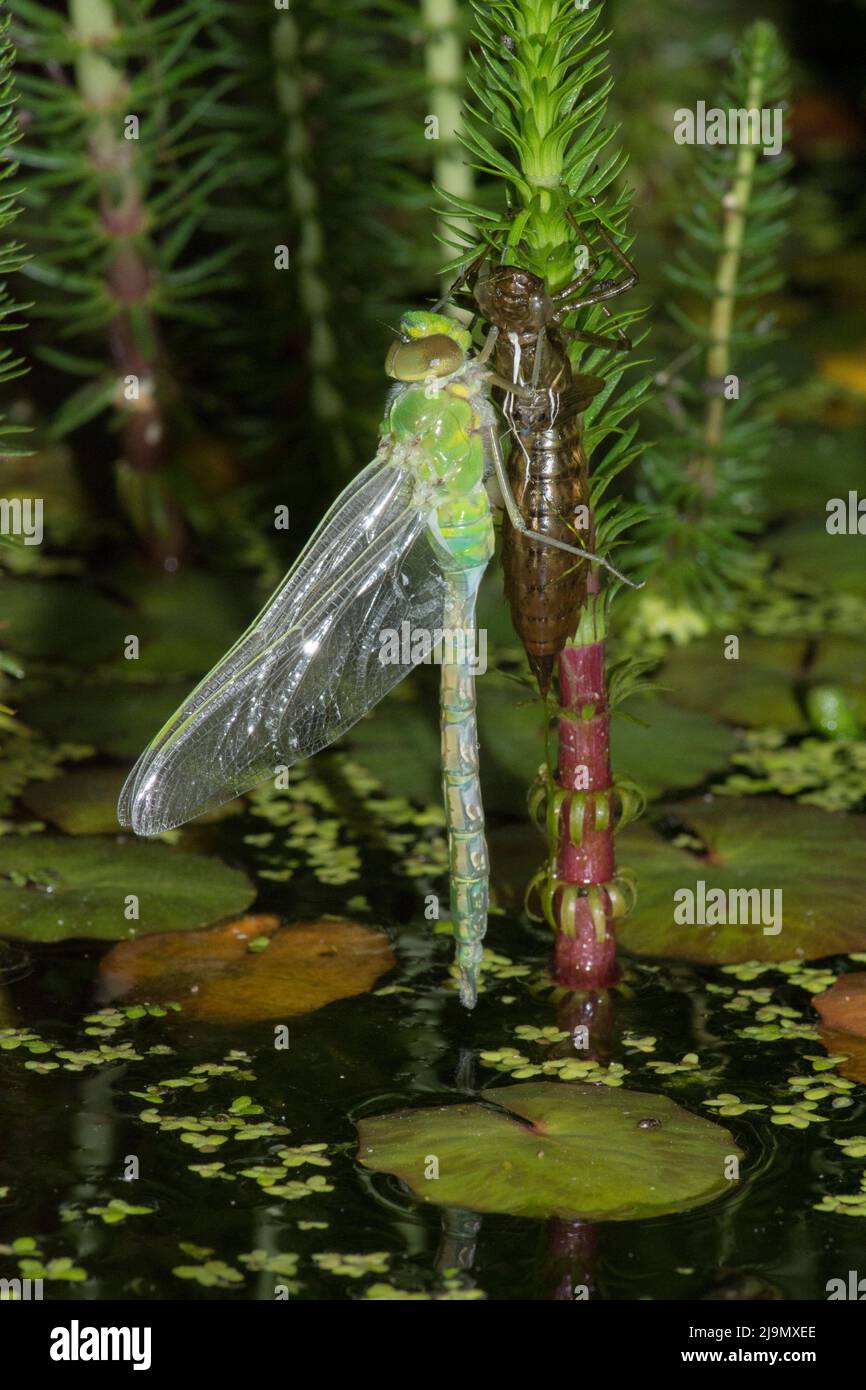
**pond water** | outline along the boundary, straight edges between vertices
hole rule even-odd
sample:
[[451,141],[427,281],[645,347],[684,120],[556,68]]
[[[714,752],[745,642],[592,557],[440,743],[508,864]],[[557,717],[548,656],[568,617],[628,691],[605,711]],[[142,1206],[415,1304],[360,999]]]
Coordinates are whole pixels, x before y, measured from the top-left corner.
[[[308,1014],[230,1024],[186,1017],[196,993],[174,996],[181,1009],[127,1017],[123,998],[108,1002],[101,963],[111,946],[92,942],[6,947],[0,1060],[3,1136],[0,1164],[2,1272],[11,1278],[20,1259],[36,1258],[55,1298],[268,1298],[471,1297],[534,1299],[824,1298],[827,1281],[856,1268],[862,1247],[859,1221],[815,1209],[826,1192],[857,1191],[860,1168],[836,1141],[865,1129],[861,1087],[842,1082],[818,1101],[824,1122],[802,1128],[771,1122],[769,1104],[795,1100],[788,1078],[839,1075],[814,1070],[825,1050],[815,1039],[808,992],[822,981],[770,968],[761,975],[624,958],[622,984],[606,995],[561,998],[545,983],[548,932],[504,913],[493,916],[488,942],[494,952],[475,1013],[462,1010],[449,970],[450,941],[423,921],[424,881],[396,873],[392,854],[368,849],[350,891],[358,920],[389,933],[398,961],[367,993],[336,1000]],[[667,1094],[681,1106],[727,1127],[743,1157],[738,1177],[702,1206],[647,1219],[584,1220],[485,1213],[418,1199],[398,1177],[359,1164],[356,1122],[392,1111],[463,1104],[491,1087],[502,1097],[517,1080],[488,1055],[515,1045],[537,1078],[563,1088],[549,1063],[589,1059],[630,1090]],[[263,880],[254,912],[310,921],[340,910],[348,891],[321,882],[306,865],[288,883]],[[194,834],[253,875],[275,859],[272,847],[261,847],[263,820],[246,813]],[[757,990],[807,1035],[777,1038],[753,1016],[769,1005]],[[703,1103],[721,1094],[765,1108],[725,1115]],[[266,1187],[285,1150],[296,1151],[274,1197]],[[99,1046],[134,1053],[99,1061]],[[848,966],[842,957],[822,963],[831,974]],[[554,1028],[559,1036],[541,1042],[530,1031]],[[112,1201],[147,1210],[122,1215]],[[281,1026],[288,1027],[288,1046],[274,1044]],[[177,1116],[200,1128],[169,1128]]]

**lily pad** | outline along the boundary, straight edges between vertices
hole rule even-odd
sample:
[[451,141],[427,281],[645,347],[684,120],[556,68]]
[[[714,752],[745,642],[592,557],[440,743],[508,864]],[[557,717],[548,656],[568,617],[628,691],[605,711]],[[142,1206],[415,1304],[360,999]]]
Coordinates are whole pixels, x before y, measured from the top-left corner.
[[34,782],[25,788],[20,799],[28,810],[41,819],[49,822],[69,835],[95,835],[116,833],[118,829],[117,814],[117,801],[126,773],[126,769],[79,769],[48,781]]
[[7,579],[2,580],[3,645],[21,656],[68,662],[75,666],[90,666],[122,657],[124,636],[136,629],[129,626],[130,618],[121,606],[82,582],[66,580]]
[[665,1096],[585,1085],[543,1082],[523,1084],[481,1091],[482,1104],[465,1104],[431,1109],[407,1110],[363,1120],[359,1125],[359,1160],[368,1169],[398,1175],[422,1202],[542,1219],[551,1216],[592,1220],[630,1220],[677,1212],[710,1201],[730,1189],[724,1167],[731,1156],[743,1157],[726,1128],[684,1110]]
[[[770,537],[767,543],[772,552],[782,561],[783,570],[804,578],[836,593],[866,594],[866,566],[863,562],[864,538],[858,534],[841,535],[829,534],[826,529],[827,516],[822,502],[820,511],[816,517],[793,525]],[[847,493],[834,491],[831,484],[827,484],[832,496],[841,496],[847,499]]]
[[[35,782],[26,787],[21,796],[22,803],[35,815],[71,835],[93,835],[118,833],[117,804],[120,791],[127,774],[128,768],[83,768],[45,782]],[[197,818],[191,824],[195,825],[221,820],[243,810],[243,801],[234,799]]]
[[[635,780],[649,797],[700,785],[714,772],[725,767],[737,743],[733,731],[706,714],[679,709],[660,699],[641,697],[627,702],[614,718],[610,740],[615,776]],[[545,705],[496,675],[478,682],[479,732],[481,747],[481,776],[487,808],[513,812],[525,805],[527,790],[544,759]]]
[[724,654],[724,640],[719,636],[696,642],[674,652],[654,679],[669,692],[669,699],[679,705],[746,727],[769,725],[792,732],[807,728],[808,724],[797,697],[796,686],[806,655],[806,643],[800,640],[758,637],[746,634],[741,636],[738,659],[727,659]]
[[[748,960],[812,959],[866,949],[866,918],[855,909],[862,891],[866,830],[864,818],[832,815],[812,808],[771,798],[753,798],[749,802],[707,797],[666,807],[666,820],[695,842],[677,844],[646,823],[626,827],[618,841],[618,861],[635,874],[638,888],[638,907],[617,929],[624,948],[640,955],[663,956],[706,963],[733,963]],[[755,899],[749,906],[750,923],[678,924],[674,910],[685,910],[684,900],[674,895],[688,889],[697,895],[702,881],[707,895],[713,890],[767,890],[765,919],[755,922]],[[775,890],[781,893],[781,931],[772,932]]]
[[[107,838],[64,839],[44,835],[28,837],[9,837],[0,841],[0,931],[4,936],[44,942],[72,938],[122,939],[131,935],[197,928],[245,908],[255,896],[255,889],[245,875],[216,859],[178,851],[161,844],[137,845]],[[139,916],[125,916],[137,910]]]
[[253,589],[250,575],[218,575],[188,568],[173,574],[132,575],[128,582],[121,578],[120,585],[134,604],[136,616],[127,630],[140,635],[140,653],[137,664],[143,678],[182,673],[198,677],[219,660],[246,628],[260,606]]
[[207,931],[129,941],[114,948],[101,962],[101,978],[108,998],[124,997],[181,1001],[185,1018],[237,1023],[311,1013],[334,1001],[366,993],[396,962],[387,937],[382,932],[350,921],[325,919],[283,927],[274,915],[253,915]]
[[843,975],[829,988],[813,998],[811,1002],[825,1025],[834,1030],[866,1039],[866,973],[858,972]]
[[190,680],[149,685],[136,685],[121,683],[90,686],[84,694],[80,688],[61,689],[26,700],[20,706],[22,717],[32,726],[55,738],[72,739],[94,746],[104,753],[123,759],[135,759],[190,692]]

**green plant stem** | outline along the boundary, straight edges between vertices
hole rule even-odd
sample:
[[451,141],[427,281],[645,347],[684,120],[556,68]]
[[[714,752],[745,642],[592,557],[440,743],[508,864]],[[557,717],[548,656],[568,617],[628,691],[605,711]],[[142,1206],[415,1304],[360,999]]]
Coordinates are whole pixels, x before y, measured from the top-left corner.
[[[471,168],[465,160],[458,136],[460,122],[464,80],[463,43],[459,28],[459,7],[455,0],[421,0],[421,15],[426,33],[425,65],[430,101],[430,115],[435,118],[433,173],[435,185],[444,192],[460,198],[471,198],[474,182]],[[442,240],[455,231],[469,231],[469,222],[440,219],[437,232]],[[447,289],[451,278],[443,275],[443,287]]]
[[310,374],[310,405],[315,421],[323,434],[327,433],[329,451],[336,466],[336,477],[350,465],[352,452],[345,426],[345,403],[336,385],[339,379],[339,353],[332,324],[333,304],[327,273],[327,255],[320,217],[318,191],[311,174],[313,154],[304,118],[303,71],[300,32],[294,17],[285,12],[275,21],[272,42],[278,107],[286,122],[284,153],[286,193],[289,207],[300,232],[292,270],[297,272],[298,296],[309,327],[308,365]]
[[[716,270],[715,295],[710,314],[706,375],[712,392],[705,414],[704,439],[710,461],[721,445],[724,435],[725,400],[721,392],[724,381],[729,372],[731,356],[731,338],[736,302],[737,286],[748,210],[758,149],[757,145],[746,143],[739,147],[732,184],[723,200],[722,211],[724,222],[723,243]],[[761,110],[764,94],[764,51],[760,47],[756,49],[755,62],[749,77],[746,104],[747,110]]]
[[[147,217],[135,166],[136,140],[124,138],[121,127],[124,115],[136,115],[123,110],[129,87],[125,73],[101,51],[117,33],[116,15],[110,0],[69,0],[69,12],[78,50],[74,66],[76,81],[89,130],[88,143],[91,161],[99,186],[99,217],[103,236],[110,249],[104,271],[106,292],[117,308],[107,326],[108,345],[120,381],[115,403],[122,412],[123,459],[130,473],[119,473],[122,489],[155,558],[174,563],[184,546],[184,528],[179,511],[161,485],[160,476],[166,464],[167,423],[160,398],[160,356],[156,322],[148,302],[153,283],[150,268],[140,248]],[[137,391],[128,392],[131,377],[137,384]]]

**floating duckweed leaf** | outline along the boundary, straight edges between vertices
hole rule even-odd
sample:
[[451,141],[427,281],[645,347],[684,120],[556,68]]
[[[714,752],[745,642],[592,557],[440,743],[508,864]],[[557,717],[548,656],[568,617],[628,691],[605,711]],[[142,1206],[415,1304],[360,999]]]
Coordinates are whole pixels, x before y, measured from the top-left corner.
[[243,1275],[223,1261],[215,1260],[209,1260],[200,1265],[175,1267],[171,1272],[178,1278],[192,1280],[205,1287],[231,1287],[243,1282]]
[[249,1270],[256,1272],[269,1272],[290,1277],[296,1275],[299,1256],[291,1253],[269,1254],[265,1249],[258,1249],[238,1256],[239,1262],[247,1266]]
[[[480,1092],[487,1105],[467,1104],[432,1109],[399,1111],[359,1123],[359,1160],[369,1169],[398,1175],[421,1201],[538,1218],[634,1219],[682,1210],[718,1197],[728,1186],[724,1174],[726,1160],[740,1152],[725,1128],[683,1110],[667,1097],[584,1085],[564,1086],[533,1082]],[[428,1180],[431,1155],[438,1161],[438,1179]]]
[[[367,992],[396,962],[386,936],[377,930],[347,921],[327,919],[281,927],[276,916],[256,915],[202,932],[132,941],[112,950],[101,963],[101,975],[110,997],[132,993],[183,1000],[184,1017],[239,1023],[259,1019],[284,1018],[314,1011],[333,1001]],[[270,943],[266,952],[250,954],[249,942],[264,935]]]
[[833,1142],[841,1148],[844,1156],[856,1159],[861,1159],[866,1158],[866,1136],[858,1135],[834,1140]]
[[24,1278],[37,1279],[48,1281],[56,1280],[63,1282],[84,1282],[88,1276],[86,1271],[82,1268],[74,1265],[72,1259],[68,1257],[60,1257],[43,1264],[40,1260],[30,1259],[23,1259],[18,1262],[21,1273]]
[[786,731],[800,731],[809,726],[796,695],[796,684],[806,656],[806,643],[801,640],[746,636],[740,638],[739,659],[726,659],[724,639],[719,636],[696,642],[673,653],[655,678],[675,704],[744,726],[770,725]]
[[457,1280],[445,1279],[441,1291],[434,1293],[404,1290],[387,1283],[376,1283],[369,1286],[361,1295],[365,1300],[378,1301],[474,1301],[486,1299],[486,1295],[482,1290],[461,1286]]
[[726,1117],[738,1116],[752,1111],[765,1110],[767,1106],[760,1104],[753,1104],[744,1102],[734,1093],[721,1093],[715,1098],[706,1100],[702,1103],[707,1107],[716,1109],[717,1113]]
[[367,1254],[342,1254],[334,1252],[321,1252],[314,1254],[313,1259],[318,1267],[327,1272],[354,1279],[360,1278],[370,1273],[384,1274],[388,1272],[390,1253],[380,1251]]
[[121,1199],[113,1198],[104,1206],[94,1206],[86,1209],[88,1214],[100,1216],[103,1222],[108,1225],[118,1224],[124,1221],[129,1216],[152,1214],[153,1207],[131,1205]]
[[[247,907],[255,891],[244,874],[216,860],[171,849],[163,844],[135,845],[99,838],[64,839],[46,836],[5,838],[0,844],[0,917],[5,935],[37,941],[54,941],[73,937],[110,939],[199,927]],[[124,916],[132,897],[137,898],[138,918],[130,919]]]
[[[618,930],[624,948],[640,955],[665,956],[705,963],[802,960],[863,948],[866,938],[866,922],[850,909],[859,896],[866,836],[866,825],[861,818],[841,818],[805,807],[762,798],[741,802],[705,798],[671,806],[665,812],[672,822],[686,826],[706,851],[704,855],[666,840],[648,824],[626,827],[618,844],[622,863],[635,874],[639,888],[637,908]],[[678,923],[673,919],[684,889],[698,895],[701,882],[706,895],[722,889],[729,916],[742,914],[748,904],[731,896],[732,890],[757,890],[748,905],[751,922],[708,925]],[[762,889],[769,910],[767,918],[753,922]],[[773,932],[771,921],[781,892],[781,931]]]
[[746,771],[733,773],[712,788],[715,793],[727,795],[759,795],[770,793],[793,797],[803,804],[816,806],[829,811],[843,811],[857,808],[866,797],[866,740],[807,738],[795,746],[787,746],[783,733],[771,730],[758,730],[745,736],[745,748],[732,756],[732,764]]
[[647,1062],[647,1067],[660,1075],[672,1075],[682,1072],[696,1071],[700,1066],[700,1059],[696,1053],[686,1053],[679,1063],[651,1060]]

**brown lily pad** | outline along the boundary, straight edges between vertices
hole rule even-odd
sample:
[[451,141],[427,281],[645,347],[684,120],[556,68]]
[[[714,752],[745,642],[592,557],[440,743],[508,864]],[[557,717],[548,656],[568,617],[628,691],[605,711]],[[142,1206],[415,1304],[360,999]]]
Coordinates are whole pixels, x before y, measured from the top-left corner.
[[866,1039],[866,972],[858,972],[843,975],[829,988],[812,999],[812,1004],[820,1015],[823,1023],[833,1030],[850,1034]]
[[101,962],[102,991],[107,999],[126,998],[156,1002],[173,1000],[182,1004],[184,1018],[236,1023],[309,1014],[336,1000],[366,993],[396,962],[387,937],[380,931],[350,921],[325,919],[282,926],[275,915],[251,915],[205,931],[151,937],[124,943],[111,951]]

